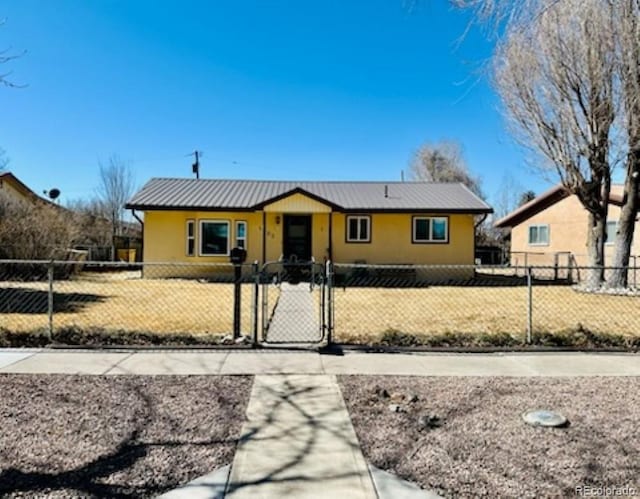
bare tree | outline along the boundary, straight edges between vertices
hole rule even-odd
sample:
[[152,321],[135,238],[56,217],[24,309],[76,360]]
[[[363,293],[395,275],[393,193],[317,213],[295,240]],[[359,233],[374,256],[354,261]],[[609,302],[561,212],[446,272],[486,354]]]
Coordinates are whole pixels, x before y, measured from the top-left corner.
[[437,182],[461,182],[480,197],[484,197],[482,192],[480,179],[471,174],[464,158],[461,145],[457,142],[445,141],[434,143],[424,143],[416,153],[410,165],[409,173],[411,178],[418,181]]
[[638,184],[640,180],[640,40],[640,2],[636,0],[621,0],[614,3],[613,20],[616,30],[611,34],[616,43],[617,73],[620,81],[621,105],[623,112],[623,123],[621,127],[624,131],[626,142],[625,176],[623,191],[623,202],[619,219],[612,265],[614,269],[608,279],[608,286],[613,288],[626,287],[628,283],[628,268],[638,209]]
[[544,160],[540,168],[554,170],[562,183],[571,193],[576,195],[589,214],[589,227],[587,245],[590,265],[594,268],[589,277],[590,286],[599,286],[604,280],[604,247],[611,177],[611,138],[615,115],[615,67],[613,55],[614,48],[610,34],[613,30],[612,19],[605,0],[540,0],[543,7],[529,26],[519,26],[509,30],[499,45],[495,62],[495,85],[501,97],[506,114],[518,139]]
[[125,203],[132,196],[134,189],[134,180],[132,171],[129,164],[116,155],[112,155],[106,163],[99,163],[100,183],[97,192],[102,209],[110,222],[112,227],[112,246],[114,243],[115,237],[122,234],[125,211]]
[[8,156],[6,155],[6,151],[0,147],[0,171],[5,170],[10,161]]
[[0,257],[18,259],[64,259],[77,236],[77,227],[67,211],[43,200],[28,201],[16,198],[0,191],[0,246]]
[[[0,64],[5,64],[13,60],[23,56],[27,52],[23,52],[17,53],[13,52],[11,48],[8,48],[0,50]],[[23,87],[24,85],[17,84],[10,79],[12,72],[8,71],[6,72],[0,72],[0,85],[11,87]],[[4,19],[0,19],[0,27],[5,24],[6,20]]]

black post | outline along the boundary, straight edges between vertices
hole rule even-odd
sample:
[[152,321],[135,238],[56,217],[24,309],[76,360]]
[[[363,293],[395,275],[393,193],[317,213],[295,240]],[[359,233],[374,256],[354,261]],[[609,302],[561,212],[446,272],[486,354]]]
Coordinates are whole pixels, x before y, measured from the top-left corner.
[[234,274],[235,279],[234,286],[234,312],[233,331],[233,335],[234,341],[240,337],[240,326],[241,318],[240,314],[241,310],[241,290],[242,268],[241,264],[234,264]]
[[253,346],[256,347],[258,346],[258,326],[259,304],[259,297],[260,275],[259,270],[258,261],[255,261],[252,266],[254,279],[253,304],[252,302],[253,312]]

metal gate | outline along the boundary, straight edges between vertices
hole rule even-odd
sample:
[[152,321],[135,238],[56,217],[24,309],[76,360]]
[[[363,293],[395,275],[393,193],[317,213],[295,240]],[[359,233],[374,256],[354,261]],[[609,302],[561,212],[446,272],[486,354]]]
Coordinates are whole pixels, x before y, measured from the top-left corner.
[[328,328],[327,299],[327,273],[324,265],[314,262],[278,261],[264,263],[260,275],[262,297],[261,306],[261,342],[268,344],[319,343],[325,340]]

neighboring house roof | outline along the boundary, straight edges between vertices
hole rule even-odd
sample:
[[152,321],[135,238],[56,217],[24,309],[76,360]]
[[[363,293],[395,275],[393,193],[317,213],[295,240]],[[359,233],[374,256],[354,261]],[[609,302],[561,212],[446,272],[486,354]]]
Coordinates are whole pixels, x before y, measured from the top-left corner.
[[31,198],[33,200],[37,200],[41,201],[50,202],[38,195],[34,192],[21,181],[12,173],[8,171],[5,172],[0,172],[0,184],[6,182],[11,185],[19,192],[25,197]]
[[[494,226],[498,228],[506,228],[516,226],[572,194],[561,185],[556,185],[542,194],[495,222]],[[620,206],[623,204],[623,185],[612,185],[608,203]]]
[[493,212],[492,208],[462,184],[450,183],[405,182],[271,181],[206,179],[152,178],[127,204],[127,208],[143,210],[199,210],[208,211],[231,210],[258,210],[271,203],[295,193],[304,194],[335,209],[347,211],[409,211],[480,214]]
[[546,209],[554,204],[570,195],[568,191],[561,185],[557,185],[518,208],[504,217],[495,222],[494,226],[498,228],[504,228],[516,226],[540,212]]

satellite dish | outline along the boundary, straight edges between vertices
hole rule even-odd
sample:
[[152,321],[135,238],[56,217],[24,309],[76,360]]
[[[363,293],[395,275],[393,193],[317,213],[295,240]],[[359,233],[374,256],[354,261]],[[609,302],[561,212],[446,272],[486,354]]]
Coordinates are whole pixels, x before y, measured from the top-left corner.
[[48,191],[48,197],[52,200],[53,200],[57,199],[60,195],[61,193],[59,189],[55,188],[54,188]]

